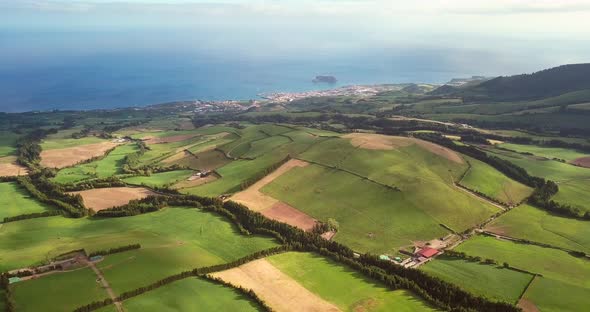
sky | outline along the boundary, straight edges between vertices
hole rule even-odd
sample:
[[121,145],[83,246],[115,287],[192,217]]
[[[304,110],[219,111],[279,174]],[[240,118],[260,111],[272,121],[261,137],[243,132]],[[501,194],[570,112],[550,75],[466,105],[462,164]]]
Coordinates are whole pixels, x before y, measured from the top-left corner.
[[98,53],[131,53],[135,50],[160,52],[169,49],[218,55],[230,51],[245,60],[333,57],[356,55],[396,56],[412,53],[436,55],[452,66],[456,66],[466,72],[475,72],[492,75],[528,72],[561,64],[589,62],[590,52],[590,1],[504,0],[418,0],[408,1],[386,0],[296,0],[289,1],[235,0],[216,1],[190,0],[84,0],[78,1],[0,0],[0,66],[20,66],[43,61],[55,54],[77,56]]

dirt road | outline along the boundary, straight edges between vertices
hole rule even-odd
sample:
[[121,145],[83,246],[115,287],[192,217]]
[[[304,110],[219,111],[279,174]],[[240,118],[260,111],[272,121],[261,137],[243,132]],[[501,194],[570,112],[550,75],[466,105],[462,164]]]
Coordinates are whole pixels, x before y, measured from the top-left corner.
[[117,301],[116,299],[117,297],[105,278],[103,274],[95,265],[92,261],[85,260],[85,261],[88,265],[95,273],[99,279],[102,286],[107,292],[109,296],[113,301],[116,308],[118,312],[124,312],[121,302]]

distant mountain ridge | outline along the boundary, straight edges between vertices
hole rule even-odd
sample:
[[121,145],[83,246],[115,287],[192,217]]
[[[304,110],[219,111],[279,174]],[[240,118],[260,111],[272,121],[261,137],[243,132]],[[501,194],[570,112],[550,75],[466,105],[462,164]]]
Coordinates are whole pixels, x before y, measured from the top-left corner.
[[583,64],[574,64],[564,65],[544,70],[530,74],[524,74],[512,76],[503,76],[488,80],[476,85],[463,88],[458,88],[446,85],[435,90],[430,94],[435,95],[452,95],[461,96],[468,101],[518,101],[533,100],[556,96],[571,92],[590,89],[590,63]]

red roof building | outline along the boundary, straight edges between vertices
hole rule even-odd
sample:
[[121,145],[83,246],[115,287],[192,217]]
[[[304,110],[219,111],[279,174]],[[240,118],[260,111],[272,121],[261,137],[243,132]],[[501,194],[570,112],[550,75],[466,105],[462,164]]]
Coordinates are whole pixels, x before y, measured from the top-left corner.
[[432,248],[428,247],[424,247],[424,248],[417,252],[417,255],[422,257],[429,258],[434,256],[438,254],[439,252],[439,250]]

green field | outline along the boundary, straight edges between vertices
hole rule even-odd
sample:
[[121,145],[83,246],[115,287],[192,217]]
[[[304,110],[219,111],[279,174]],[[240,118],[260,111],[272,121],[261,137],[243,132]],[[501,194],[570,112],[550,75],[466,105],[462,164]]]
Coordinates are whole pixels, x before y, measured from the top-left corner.
[[507,160],[523,168],[531,175],[545,178],[557,182],[559,187],[559,191],[552,199],[558,202],[570,205],[584,211],[590,211],[590,193],[586,190],[590,190],[590,168],[585,168],[579,167],[553,160],[541,159],[535,156],[530,156],[501,150],[493,148],[488,148],[485,150],[491,153],[491,154]]
[[518,204],[531,194],[533,189],[509,178],[494,168],[487,164],[478,160],[469,157],[467,158],[471,165],[471,167],[459,183],[467,188],[481,192],[501,202],[511,204]]
[[213,170],[228,164],[231,160],[226,157],[223,153],[216,150],[209,150],[207,151],[203,151],[196,154],[187,153],[183,151],[182,157],[170,163],[188,167],[195,170]]
[[[388,151],[356,149],[347,140],[334,138],[319,143],[300,155],[302,159],[331,166],[336,170],[315,164],[304,168],[294,168],[264,187],[262,191],[303,211],[319,220],[336,219],[340,224],[340,230],[334,239],[359,251],[384,252],[394,253],[401,246],[409,245],[418,240],[429,240],[443,236],[448,233],[440,224],[444,224],[458,231],[462,231],[484,220],[498,209],[456,189],[452,181],[466,169],[466,164],[457,164],[429,152],[415,145]],[[396,186],[402,191],[396,191],[386,186]]]
[[41,212],[51,209],[51,208],[44,204],[42,204],[33,199],[25,189],[15,182],[7,182],[3,183],[0,183],[0,222],[6,217],[11,217],[26,214]]
[[260,311],[259,307],[248,298],[243,295],[236,290],[205,280],[198,278],[188,278],[181,280],[141,295],[127,300],[122,303],[127,312],[155,311],[163,312],[182,311]]
[[[455,249],[470,255],[494,259],[500,263],[506,262],[514,267],[543,275],[544,282],[539,287],[544,289],[554,288],[559,291],[546,292],[542,295],[542,290],[535,291],[533,301],[543,310],[544,305],[550,306],[568,304],[584,306],[589,300],[587,296],[578,297],[577,302],[568,303],[558,294],[571,292],[571,295],[590,292],[590,260],[574,257],[563,251],[555,249],[516,243],[483,236],[477,236],[466,241]],[[539,297],[541,301],[534,300]]]
[[407,206],[404,200],[404,194],[363,179],[345,172],[333,169],[329,169],[316,165],[310,165],[304,168],[294,168],[263,188],[263,192],[283,201],[320,220],[326,221],[331,217],[341,224],[335,240],[363,252],[368,251],[376,253],[397,253],[397,249],[401,246],[411,245],[414,240],[427,240],[444,236],[449,233],[432,218],[422,210]]
[[424,302],[407,291],[403,290],[392,291],[374,281],[368,279],[363,275],[316,254],[308,253],[291,252],[272,256],[267,258],[272,265],[291,277],[303,286],[323,299],[334,304],[344,311],[435,311]]
[[54,179],[55,182],[60,183],[73,183],[88,179],[106,178],[123,173],[122,169],[125,161],[125,156],[132,153],[136,152],[138,149],[135,144],[126,144],[116,148],[106,156],[99,160],[63,169],[58,172]]
[[550,136],[530,133],[528,132],[516,130],[489,130],[491,133],[504,136],[515,137],[517,138],[520,137],[530,138],[535,140],[542,141],[558,140],[570,143],[575,143],[586,144],[590,143],[587,139],[581,138],[577,138],[557,136]]
[[432,275],[454,284],[459,285],[466,290],[475,294],[494,300],[507,302],[515,304],[533,277],[533,275],[507,269],[494,265],[481,264],[478,262],[472,262],[464,260],[441,256],[419,268]]
[[[284,136],[289,136],[293,141],[281,145],[277,147],[274,140],[259,140],[268,144],[267,146],[258,146],[257,149],[269,150],[269,145],[274,147],[271,152],[265,153],[252,160],[242,159],[231,162],[217,169],[217,172],[221,175],[220,179],[201,186],[191,188],[183,189],[183,192],[205,196],[213,196],[240,191],[242,182],[246,181],[261,174],[267,168],[285,159],[288,155],[295,156],[306,150],[313,145],[326,139],[311,136],[301,131],[284,132]],[[288,128],[281,127],[274,132]],[[281,136],[281,140],[286,139]]]
[[[347,139],[331,139],[316,145],[301,155],[303,159],[346,170],[371,179],[381,184],[398,187],[401,191],[402,205],[421,209],[431,217],[457,231],[462,231],[484,220],[490,215],[497,211],[497,208],[481,201],[455,188],[452,183],[467,169],[467,164],[458,164],[415,145],[385,151],[354,148]],[[440,200],[443,195],[445,200]]]
[[509,236],[548,244],[564,248],[590,253],[590,225],[587,221],[583,221],[554,215],[547,211],[527,205],[521,205],[498,218],[490,223],[487,228],[491,231],[503,234]]
[[[140,243],[143,248],[138,252],[145,253],[146,258],[154,257],[154,263],[158,263],[156,258],[166,258],[176,259],[180,262],[174,264],[171,269],[191,268],[230,261],[259,250],[277,246],[272,239],[253,236],[248,237],[239,234],[232,224],[218,216],[195,209],[168,208],[157,212],[123,218],[95,219],[72,219],[60,217],[39,218],[4,224],[0,230],[0,271],[10,270],[40,263],[67,251],[84,248],[89,251],[106,249],[129,244]],[[169,273],[170,267],[154,266],[149,275],[143,274],[136,275],[151,277],[158,279]],[[122,272],[119,278],[132,280],[136,276],[125,273],[133,271],[131,269]],[[171,257],[162,257],[163,253]],[[156,254],[155,249],[161,251]],[[149,260],[142,261],[149,264]]]
[[586,311],[590,305],[589,288],[580,287],[565,283],[552,279],[537,276],[523,297],[531,301],[543,312],[583,311]]
[[4,131],[0,131],[0,157],[12,155],[16,152],[16,146],[15,146],[18,135],[12,132]]
[[42,150],[60,149],[79,146],[84,145],[105,142],[109,141],[93,136],[88,137],[84,137],[79,139],[69,138],[57,138],[53,139],[49,138],[44,140],[41,144]]
[[185,180],[193,174],[193,170],[178,170],[174,171],[171,171],[151,174],[150,176],[136,176],[128,178],[123,179],[123,181],[129,184],[136,185],[142,185],[150,187],[159,187],[170,186],[180,181]]
[[535,155],[551,159],[555,158],[562,159],[569,162],[582,157],[590,156],[590,155],[571,149],[552,147],[547,147],[532,145],[516,144],[508,143],[504,143],[497,146],[519,152],[531,153]]
[[12,291],[16,307],[16,311],[30,311],[32,312],[43,311],[52,312],[71,311],[78,307],[89,303],[107,298],[108,294],[101,284],[96,281],[97,277],[91,268],[84,268],[69,272],[52,274],[33,280],[19,282],[10,286]]

